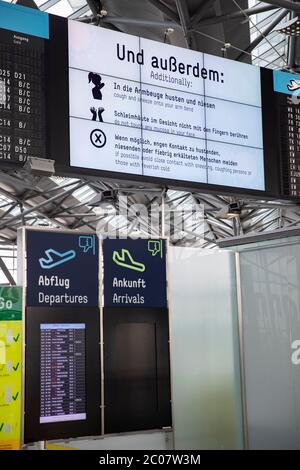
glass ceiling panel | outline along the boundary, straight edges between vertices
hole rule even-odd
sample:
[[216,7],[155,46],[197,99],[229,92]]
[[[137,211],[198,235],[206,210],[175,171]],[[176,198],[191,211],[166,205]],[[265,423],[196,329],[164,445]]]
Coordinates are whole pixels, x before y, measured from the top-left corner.
[[[252,51],[253,64],[269,68],[281,68],[286,66],[287,62],[287,52],[288,42],[287,37],[279,33],[272,32]],[[252,41],[269,25],[278,14],[279,10],[277,9],[250,16],[251,17],[250,26],[250,36]],[[249,0],[248,4],[249,7],[266,5],[266,3],[254,0]]]
[[85,5],[87,4],[86,0],[69,0],[69,2],[73,10],[75,11],[81,8]]
[[[46,7],[41,9],[47,12],[53,14],[64,17],[67,17],[79,10],[87,4],[86,0],[57,0],[57,2],[48,0],[34,0],[36,5],[40,8],[44,6]],[[1,0],[9,3],[13,3],[13,0]],[[49,2],[49,8],[45,5]]]
[[66,17],[72,14],[74,11],[69,2],[67,1],[69,0],[60,0],[59,2],[48,9],[45,11],[48,13],[64,17]]
[[40,7],[48,1],[49,0],[34,0],[37,6]]

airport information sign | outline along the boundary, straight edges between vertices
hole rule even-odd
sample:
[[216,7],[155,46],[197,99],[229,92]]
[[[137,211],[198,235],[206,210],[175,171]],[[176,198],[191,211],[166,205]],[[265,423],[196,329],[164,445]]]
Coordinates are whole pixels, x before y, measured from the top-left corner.
[[98,257],[98,241],[95,234],[81,234],[50,232],[27,230],[26,235],[27,259],[27,306],[52,307],[97,307],[99,302],[98,295],[98,274],[99,270]]
[[46,423],[55,423],[67,421],[86,420],[86,381],[85,377],[86,371],[85,365],[86,361],[85,354],[86,347],[85,342],[85,333],[86,325],[83,323],[40,323],[40,330],[40,416],[39,421],[41,424]]
[[136,240],[130,239],[119,240],[115,239],[104,239],[103,244],[104,276],[104,307],[154,307],[167,308],[166,262],[166,241],[161,239],[140,239]]

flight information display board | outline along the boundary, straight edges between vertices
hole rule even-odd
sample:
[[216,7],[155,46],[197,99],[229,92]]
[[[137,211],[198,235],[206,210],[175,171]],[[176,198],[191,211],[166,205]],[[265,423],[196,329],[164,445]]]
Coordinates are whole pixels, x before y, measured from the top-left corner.
[[229,186],[263,191],[265,189],[260,68],[168,45],[164,45],[145,39],[114,32],[76,22],[69,22],[70,150],[70,162],[72,166],[115,172],[121,172],[150,177]]
[[289,197],[300,198],[300,79],[299,75],[274,70],[273,75],[275,98],[275,104],[274,108],[276,109],[280,124],[282,167],[283,193]]
[[44,39],[6,30],[0,28],[0,161],[20,163],[24,163],[28,157],[46,158],[46,142],[45,138],[46,124],[45,95],[45,86]]
[[85,364],[86,360],[85,353],[85,332],[86,326],[84,323],[54,324],[46,324],[40,324],[40,337],[41,365],[40,374],[41,380],[40,389],[41,393],[40,404],[40,423],[47,423],[71,420],[86,420],[86,375]]
[[300,109],[299,104],[292,102],[289,97],[282,95],[279,98],[279,104],[281,129],[285,130],[284,135],[281,141],[281,147],[282,153],[285,157],[283,161],[283,188],[285,196],[300,197],[300,135],[299,131],[300,117]]
[[33,442],[43,440],[87,436],[96,436],[101,434],[101,420],[100,339],[100,316],[98,308],[84,307],[61,308],[55,307],[27,307],[26,311],[25,388],[25,415],[24,442]]

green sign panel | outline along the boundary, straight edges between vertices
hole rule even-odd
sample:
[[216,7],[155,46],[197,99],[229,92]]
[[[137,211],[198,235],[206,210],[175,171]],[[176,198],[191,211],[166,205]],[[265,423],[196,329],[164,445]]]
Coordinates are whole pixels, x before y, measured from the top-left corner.
[[18,287],[0,287],[0,450],[11,450],[20,448],[21,422],[21,398],[22,368],[22,288]]

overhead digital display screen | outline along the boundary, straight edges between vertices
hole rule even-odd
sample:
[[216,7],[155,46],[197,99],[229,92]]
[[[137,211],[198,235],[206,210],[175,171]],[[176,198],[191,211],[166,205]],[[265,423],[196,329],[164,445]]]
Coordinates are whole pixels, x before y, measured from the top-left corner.
[[43,324],[40,325],[40,340],[41,344],[40,351],[41,356],[40,377],[40,423],[49,423],[65,421],[86,420],[86,375],[85,332],[86,326],[84,323],[54,324]]
[[116,180],[135,181],[196,191],[250,195],[269,198],[299,198],[298,135],[296,130],[300,109],[299,102],[289,101],[295,89],[287,90],[286,81],[295,80],[290,86],[297,86],[297,76],[279,71],[283,76],[277,75],[277,87],[274,88],[273,71],[226,59],[168,45],[51,15],[24,7],[0,2],[0,162],[24,163],[29,156],[55,160],[56,174],[68,176],[93,175]]
[[123,34],[75,22],[69,22],[70,162],[72,166],[155,177],[260,190],[265,190],[260,69],[252,66]]
[[300,134],[299,130],[300,118],[300,79],[299,75],[275,70],[273,74],[274,91],[276,96],[275,108],[279,117],[281,132],[281,147],[282,163],[283,191],[286,196],[300,198]]

